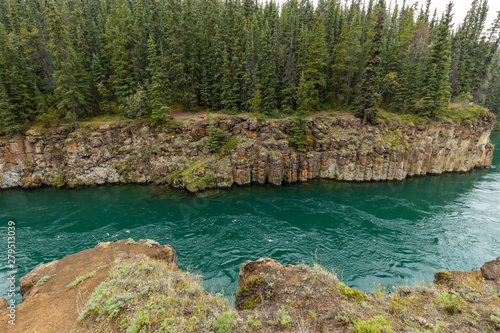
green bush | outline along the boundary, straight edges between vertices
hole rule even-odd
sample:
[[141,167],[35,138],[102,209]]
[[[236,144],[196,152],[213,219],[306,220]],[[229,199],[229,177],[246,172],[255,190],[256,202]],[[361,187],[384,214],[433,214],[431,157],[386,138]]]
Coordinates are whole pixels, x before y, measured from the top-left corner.
[[461,296],[454,294],[450,294],[445,292],[441,294],[440,294],[438,298],[439,298],[440,304],[448,313],[453,314],[460,311],[459,306],[465,302]]
[[175,171],[169,175],[169,183],[172,183],[174,180],[179,178],[182,177],[182,171],[180,170],[176,170],[178,171]]
[[457,123],[462,123],[471,124],[477,121],[481,115],[488,111],[485,108],[477,106],[467,106],[462,105],[458,106],[454,106],[444,107],[439,110],[436,114],[436,119],[441,120],[449,120],[453,121]]
[[230,333],[232,330],[235,325],[236,327],[236,319],[238,316],[236,312],[232,311],[228,311],[226,312],[225,312],[220,316],[216,319],[215,324],[218,328],[217,333]]
[[370,333],[387,332],[391,330],[392,328],[384,317],[380,315],[368,320],[363,320],[359,319],[354,321],[355,326],[353,327],[353,331],[359,333]]
[[278,321],[280,325],[284,327],[285,326],[292,322],[292,318],[291,317],[288,313],[285,306],[282,306],[278,311],[280,315],[280,318],[278,318]]
[[237,147],[238,145],[238,139],[235,137],[234,137],[230,139],[224,144],[224,150],[228,151],[233,149]]
[[170,114],[170,108],[166,106],[164,106],[159,109],[155,110],[152,111],[151,117],[153,120],[155,125],[159,126],[167,123],[173,119],[173,118]]
[[208,139],[206,144],[208,149],[212,153],[216,152],[220,150],[221,146],[227,142],[228,138],[228,133],[221,129],[212,125],[210,129],[210,131]]
[[407,122],[412,123],[415,125],[419,125],[421,124],[430,122],[430,120],[428,117],[415,114],[405,114],[403,115],[399,115],[399,116],[402,120]]
[[288,139],[291,144],[299,151],[303,151],[304,147],[308,142],[305,133],[307,129],[307,119],[300,117],[295,117],[292,121],[290,126]]
[[496,327],[500,329],[500,310],[495,313],[497,314],[492,314],[490,317],[490,318],[494,323],[496,326]]
[[147,95],[145,91],[141,89],[136,92],[136,93],[125,98],[124,105],[123,103],[121,110],[124,117],[132,119],[137,118],[137,119],[141,118],[147,114]]

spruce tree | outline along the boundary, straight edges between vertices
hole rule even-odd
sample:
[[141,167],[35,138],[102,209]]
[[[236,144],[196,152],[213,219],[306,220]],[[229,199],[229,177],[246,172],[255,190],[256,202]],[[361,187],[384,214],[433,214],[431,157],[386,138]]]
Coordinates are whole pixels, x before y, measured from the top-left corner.
[[[486,95],[486,104],[490,111],[496,114],[497,118],[497,125],[500,120],[500,51],[497,51],[492,64],[489,75],[489,83]],[[498,128],[498,126],[495,127]]]
[[263,29],[261,57],[259,63],[259,78],[260,76],[259,84],[261,91],[261,103],[262,111],[267,114],[271,114],[276,108],[276,90],[277,82],[275,62],[275,57],[272,46],[274,38],[273,31],[266,20],[265,29]]
[[57,9],[55,3],[50,3],[49,6],[50,13],[49,14],[50,33],[51,39],[49,43],[50,49],[55,61],[54,74],[56,106],[63,113],[67,119],[72,121],[75,128],[78,126],[76,121],[79,114],[87,109],[89,92],[88,78],[74,49],[67,31],[63,23],[63,13],[67,15],[67,8],[63,7],[62,13]]
[[137,69],[134,64],[135,61],[137,37],[134,27],[134,22],[130,8],[126,0],[119,0],[115,2],[111,2],[110,9],[106,25],[105,39],[106,43],[105,48],[109,63],[109,69],[111,74],[109,79],[111,83],[115,96],[120,103],[124,103],[125,98],[135,93],[138,87],[138,80]]
[[449,78],[451,58],[450,26],[452,18],[452,10],[453,4],[450,2],[447,6],[446,10],[437,26],[435,35],[429,50],[429,58],[425,67],[423,87],[423,97],[425,105],[424,114],[432,116],[435,115],[436,111],[447,103],[450,96],[450,87]]
[[367,122],[373,123],[376,121],[379,107],[381,100],[381,95],[379,89],[381,82],[379,71],[380,58],[383,40],[382,41],[382,36],[384,25],[384,4],[383,0],[380,0],[377,6],[373,30],[371,34],[373,37],[370,44],[371,45],[367,60],[364,69],[363,76],[357,88],[357,96],[354,103],[354,109],[356,116],[363,118],[361,125],[363,126]]
[[18,128],[36,119],[46,121],[62,115],[72,119],[119,111],[129,117],[148,116],[170,106],[191,110],[199,106],[212,110],[224,110],[234,113],[247,111],[272,113],[278,109],[289,115],[305,114],[331,102],[339,107],[352,107],[364,120],[373,122],[383,96],[384,109],[432,115],[452,97],[493,105],[494,76],[488,79],[487,74],[500,41],[500,16],[488,31],[484,27],[487,10],[487,0],[475,0],[466,18],[455,33],[451,33],[451,9],[439,20],[430,12],[430,0],[419,11],[416,5],[399,4],[386,16],[382,13],[383,3],[350,1],[346,4],[338,0],[285,0],[279,10],[276,1],[263,3],[253,0],[151,0],[78,0],[0,0],[0,22],[3,26],[0,65],[0,95],[1,123],[4,128]]
[[322,101],[321,98],[323,91],[326,85],[324,73],[326,46],[325,36],[324,15],[322,12],[315,21],[313,32],[314,39],[310,45],[309,48],[307,67],[305,71],[305,87],[307,95],[307,101],[305,108],[309,111],[318,110]]
[[345,21],[339,38],[339,42],[336,47],[334,60],[332,68],[333,72],[332,77],[332,90],[336,99],[336,106],[339,107],[343,104],[346,109],[349,104],[351,96],[354,91],[356,77],[358,76],[361,51],[361,30],[359,13],[356,12],[351,24]]
[[27,65],[18,45],[17,40],[13,34],[7,35],[4,26],[0,22],[0,125],[6,132],[13,132],[18,130],[32,120],[35,113],[36,102],[34,93],[35,89],[33,82],[34,77],[31,75],[31,71]]
[[150,75],[150,80],[147,92],[148,92],[148,103],[153,117],[160,120],[168,119],[169,104],[168,97],[165,91],[165,85],[166,79],[161,64],[161,58],[157,53],[157,48],[152,36],[148,40],[148,65],[147,69]]

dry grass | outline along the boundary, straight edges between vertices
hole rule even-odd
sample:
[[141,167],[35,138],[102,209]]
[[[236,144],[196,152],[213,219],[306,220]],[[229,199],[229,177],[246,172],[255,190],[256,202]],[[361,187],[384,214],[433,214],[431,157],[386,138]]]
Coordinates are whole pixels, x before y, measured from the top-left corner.
[[219,331],[223,327],[229,332],[233,326],[237,325],[238,314],[228,306],[227,300],[220,295],[214,296],[204,291],[200,283],[201,277],[184,272],[161,261],[147,258],[136,261],[126,261],[121,263],[110,272],[109,278],[96,288],[80,314],[78,319],[84,323],[87,331],[166,332],[192,332]]
[[228,306],[227,300],[220,295],[212,295],[203,290],[200,283],[201,277],[184,272],[174,267],[153,259],[120,262],[111,272],[109,278],[98,286],[81,312],[79,318],[87,331],[128,332],[353,332],[494,332],[500,329],[500,302],[497,289],[485,288],[476,280],[463,278],[458,288],[437,287],[433,285],[419,285],[415,287],[401,287],[392,292],[364,293],[348,287],[337,278],[335,274],[318,265],[281,266],[280,270],[266,271],[242,285],[237,295],[236,310]]

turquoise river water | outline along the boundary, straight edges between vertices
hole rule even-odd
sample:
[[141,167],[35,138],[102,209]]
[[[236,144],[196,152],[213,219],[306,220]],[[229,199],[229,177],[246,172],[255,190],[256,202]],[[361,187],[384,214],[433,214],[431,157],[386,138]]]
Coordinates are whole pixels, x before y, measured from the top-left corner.
[[[80,189],[45,189],[29,190],[15,189],[0,192],[0,296],[8,297],[7,222],[13,220],[16,224],[16,249],[17,281],[37,265],[49,262],[96,245],[98,241],[112,241],[131,237],[136,240],[147,238],[173,246],[178,254],[180,267],[203,275],[206,289],[216,291],[223,290],[230,299],[237,288],[239,265],[247,260],[270,257],[286,264],[318,262],[332,270],[349,285],[367,291],[374,291],[376,281],[389,290],[396,286],[431,282],[436,271],[445,269],[472,270],[500,255],[500,149],[496,149],[493,166],[489,169],[475,170],[469,173],[410,178],[400,182],[356,183],[320,181],[278,187],[257,185],[210,191],[194,196],[178,190],[155,186],[108,186]],[[500,134],[492,134],[491,140],[500,148]]]

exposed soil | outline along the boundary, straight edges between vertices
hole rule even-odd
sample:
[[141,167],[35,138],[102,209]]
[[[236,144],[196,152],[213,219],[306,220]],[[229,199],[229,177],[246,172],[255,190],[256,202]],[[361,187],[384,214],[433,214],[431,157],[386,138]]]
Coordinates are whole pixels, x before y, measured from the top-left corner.
[[[197,112],[195,112],[184,110],[178,109],[175,109],[171,110],[170,114],[174,119],[175,120],[193,119],[195,120],[204,119],[207,117],[207,113],[205,110],[201,110]],[[209,115],[215,117],[221,116],[222,117],[230,117],[230,116],[220,113],[216,113],[210,112]]]

